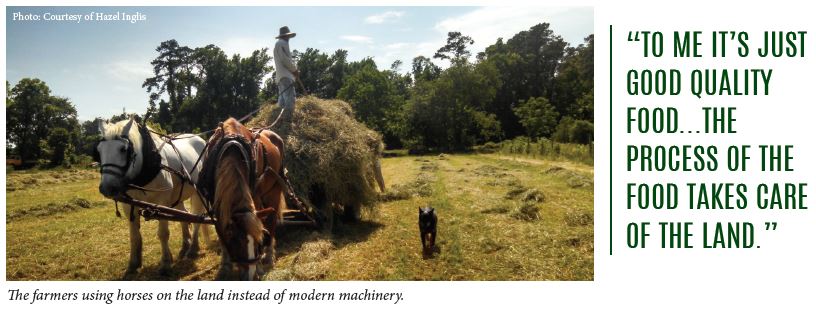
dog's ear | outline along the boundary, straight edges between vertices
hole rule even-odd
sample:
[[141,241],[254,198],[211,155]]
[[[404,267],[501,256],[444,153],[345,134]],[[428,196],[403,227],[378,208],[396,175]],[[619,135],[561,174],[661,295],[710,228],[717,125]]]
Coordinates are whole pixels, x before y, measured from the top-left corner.
[[432,207],[428,207],[431,208],[429,210],[430,212],[434,212],[436,210]]
[[420,207],[418,207],[418,211],[420,215],[422,212],[422,208]]

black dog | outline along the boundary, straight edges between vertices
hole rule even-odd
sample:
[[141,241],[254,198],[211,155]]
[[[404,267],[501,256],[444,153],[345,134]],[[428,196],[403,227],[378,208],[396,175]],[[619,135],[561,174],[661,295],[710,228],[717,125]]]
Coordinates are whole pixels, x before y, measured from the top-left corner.
[[435,243],[436,234],[437,216],[433,208],[429,206],[424,208],[419,208],[419,227],[422,245],[423,247],[423,252],[427,254],[428,253],[433,252]]

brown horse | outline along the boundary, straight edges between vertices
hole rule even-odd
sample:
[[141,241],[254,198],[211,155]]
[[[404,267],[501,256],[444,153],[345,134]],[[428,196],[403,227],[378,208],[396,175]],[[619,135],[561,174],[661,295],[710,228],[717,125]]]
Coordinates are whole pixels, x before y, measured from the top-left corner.
[[283,143],[279,136],[268,130],[254,133],[232,117],[220,124],[209,141],[209,149],[205,156],[200,188],[212,207],[212,215],[216,220],[216,229],[222,244],[222,265],[217,276],[223,279],[232,269],[234,263],[238,265],[241,279],[248,280],[257,278],[263,271],[263,265],[271,265],[274,261],[274,239],[275,227],[285,207],[284,188],[279,179],[273,178],[282,176],[282,159]]

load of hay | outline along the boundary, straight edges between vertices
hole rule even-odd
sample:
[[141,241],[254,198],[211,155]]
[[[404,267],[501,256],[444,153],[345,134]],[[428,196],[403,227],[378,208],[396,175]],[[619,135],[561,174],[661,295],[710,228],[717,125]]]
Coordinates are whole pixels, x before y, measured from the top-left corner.
[[[375,164],[381,156],[383,148],[381,135],[356,120],[352,108],[348,103],[338,100],[325,100],[310,96],[297,99],[290,129],[281,129],[281,124],[271,129],[285,137],[285,154],[284,163],[296,193],[308,206],[320,209],[326,209],[334,204],[340,207],[352,207],[356,209],[363,207],[371,207],[376,198],[375,183]],[[269,126],[279,115],[280,109],[275,103],[266,104],[255,117],[246,124],[251,127]]]

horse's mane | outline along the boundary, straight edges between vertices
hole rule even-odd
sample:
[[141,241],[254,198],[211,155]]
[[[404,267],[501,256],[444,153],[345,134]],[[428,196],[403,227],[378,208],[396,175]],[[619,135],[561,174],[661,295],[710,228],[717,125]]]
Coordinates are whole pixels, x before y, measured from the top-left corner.
[[233,213],[233,209],[238,208],[246,208],[250,210],[251,214],[247,214],[247,218],[243,220],[246,232],[258,241],[263,240],[263,231],[264,227],[260,220],[254,215],[255,209],[252,192],[249,186],[248,174],[255,174],[247,172],[246,161],[241,152],[232,148],[228,148],[222,155],[221,159],[217,160],[216,177],[214,196],[215,200],[214,207],[217,211],[219,224],[222,228],[226,228],[232,220]]
[[[104,133],[101,134],[105,140],[110,140],[115,139],[123,135],[124,129],[130,120],[126,119],[112,124],[108,124],[104,129]],[[136,121],[133,121],[133,124],[126,135],[130,141],[133,145],[134,150],[139,154],[142,150],[143,141],[138,129],[138,125]]]

